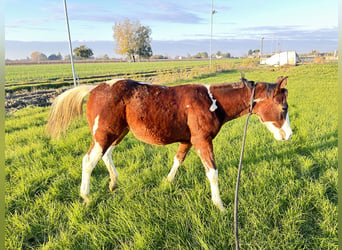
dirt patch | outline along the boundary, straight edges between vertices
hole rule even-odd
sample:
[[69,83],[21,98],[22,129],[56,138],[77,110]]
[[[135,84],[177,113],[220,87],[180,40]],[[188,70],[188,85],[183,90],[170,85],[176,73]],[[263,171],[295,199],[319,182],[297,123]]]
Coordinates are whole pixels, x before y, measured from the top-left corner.
[[29,91],[25,90],[19,91],[12,93],[6,93],[5,100],[5,112],[8,113],[14,112],[21,109],[26,107],[27,106],[32,105],[41,107],[45,107],[51,105],[51,104],[56,97],[63,92],[69,88],[67,87],[62,87],[64,88],[54,89],[46,89]]

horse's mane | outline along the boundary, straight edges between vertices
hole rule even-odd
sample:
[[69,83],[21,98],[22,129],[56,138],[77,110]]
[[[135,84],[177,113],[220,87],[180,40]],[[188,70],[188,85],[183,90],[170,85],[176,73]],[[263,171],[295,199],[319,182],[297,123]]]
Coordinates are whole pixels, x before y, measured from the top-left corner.
[[210,86],[216,89],[224,88],[225,90],[228,89],[240,89],[245,87],[245,84],[242,82],[237,82],[233,83],[227,83],[213,84]]
[[[227,91],[237,89],[241,89],[246,87],[246,86],[251,89],[254,82],[245,80],[247,81],[245,82],[241,81],[241,82],[228,83],[212,84],[211,87],[212,87],[216,90],[222,90]],[[269,97],[273,92],[275,88],[276,84],[263,82],[258,82],[254,84],[257,85],[264,85],[266,93],[266,96]]]
[[261,84],[265,86],[266,93],[266,97],[268,97],[273,93],[276,86],[276,84],[263,82],[258,82],[255,84]]

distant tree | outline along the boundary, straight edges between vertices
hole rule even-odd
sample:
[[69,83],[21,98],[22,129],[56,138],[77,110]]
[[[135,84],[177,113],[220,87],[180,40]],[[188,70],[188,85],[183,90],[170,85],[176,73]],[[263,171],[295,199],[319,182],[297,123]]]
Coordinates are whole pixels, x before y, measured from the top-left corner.
[[36,52],[32,52],[31,57],[31,61],[36,62],[46,61],[47,60],[47,56],[44,54],[38,51],[34,51]]
[[39,61],[46,61],[47,60],[47,56],[45,54],[41,53],[39,57]]
[[199,51],[197,54],[192,57],[194,58],[201,58],[201,53]]
[[36,61],[36,63],[39,59],[39,57],[41,53],[37,51],[33,52],[31,54],[31,59],[32,61]]
[[158,55],[152,55],[151,58],[154,59],[168,59],[168,56]]
[[228,51],[227,53],[223,53],[222,56],[224,58],[231,58],[231,55]]
[[74,49],[73,52],[74,52],[76,57],[79,57],[85,59],[91,57],[93,55],[93,51],[89,48],[88,49],[85,45],[81,45],[81,46]]
[[113,37],[116,42],[115,51],[117,53],[121,55],[127,55],[127,56],[135,61],[134,53],[135,51],[135,46],[133,36],[136,31],[140,25],[138,21],[131,23],[129,19],[125,19],[122,23],[115,23],[114,27],[113,28],[114,33]]
[[207,52],[202,52],[201,54],[201,58],[208,58],[209,57]]
[[248,56],[257,56],[260,52],[260,50],[258,49],[251,50],[251,48],[248,52]]
[[139,56],[141,58],[148,58],[152,56],[151,39],[150,37],[151,33],[151,29],[146,26],[141,26],[140,22],[136,21],[131,23],[128,18],[121,23],[115,23],[113,29],[114,33],[113,37],[116,42],[115,51],[119,54],[128,56],[132,61],[136,62],[136,56]]
[[109,60],[110,59],[108,55],[106,54],[105,54],[102,59],[105,60]]
[[62,57],[60,53],[56,54],[58,55],[54,54],[52,54],[46,59],[51,60],[62,60]]
[[146,59],[146,58],[150,58],[152,55],[151,41],[151,37],[150,37],[152,32],[150,28],[146,26],[140,26],[137,30],[134,35],[134,39],[136,44],[137,50],[136,52],[139,57]]

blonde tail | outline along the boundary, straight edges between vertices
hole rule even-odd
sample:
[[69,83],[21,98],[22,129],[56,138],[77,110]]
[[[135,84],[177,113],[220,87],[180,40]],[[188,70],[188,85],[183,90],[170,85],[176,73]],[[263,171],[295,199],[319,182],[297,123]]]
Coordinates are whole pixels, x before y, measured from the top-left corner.
[[54,138],[59,137],[60,133],[66,131],[66,130],[73,120],[82,115],[83,111],[82,108],[84,99],[90,92],[96,86],[85,85],[81,85],[81,86],[68,90],[63,93],[56,98],[53,103],[51,107],[50,116],[46,128],[46,132]]

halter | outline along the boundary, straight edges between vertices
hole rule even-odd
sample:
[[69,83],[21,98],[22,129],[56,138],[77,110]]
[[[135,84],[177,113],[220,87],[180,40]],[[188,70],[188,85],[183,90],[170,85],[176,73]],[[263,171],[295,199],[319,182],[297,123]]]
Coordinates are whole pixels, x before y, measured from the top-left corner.
[[250,91],[251,95],[250,100],[249,110],[249,114],[251,114],[255,103],[254,100],[255,100],[254,98],[255,94],[255,90],[257,83],[256,83],[253,81],[248,81],[248,80],[244,78],[244,74],[242,72],[241,75],[241,80],[246,86]]
[[255,102],[254,103],[255,89],[257,84],[253,82],[251,82],[252,86],[250,101],[249,114],[252,114],[252,112]]
[[[247,118],[245,123],[244,132],[240,157],[240,163],[239,163],[237,179],[236,186],[235,198],[234,207],[234,231],[236,247],[236,250],[240,249],[239,245],[238,232],[238,196],[239,184],[240,180],[242,163],[244,152],[245,142],[248,122],[250,115],[252,115],[253,108],[255,103],[254,99],[255,93],[255,89],[257,84],[254,83],[254,81],[247,81],[242,75],[241,79],[246,85],[250,90],[251,94],[250,100],[249,111]],[[248,86],[250,83],[251,87],[251,90],[249,86]]]

